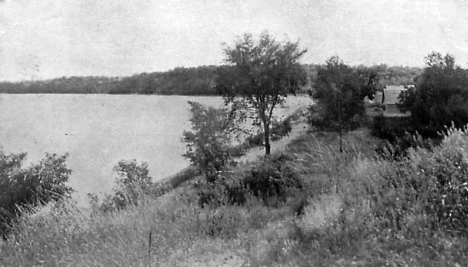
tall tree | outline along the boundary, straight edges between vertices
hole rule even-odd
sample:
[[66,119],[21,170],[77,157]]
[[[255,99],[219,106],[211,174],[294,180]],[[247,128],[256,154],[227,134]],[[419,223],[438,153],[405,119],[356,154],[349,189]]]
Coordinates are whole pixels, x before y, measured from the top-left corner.
[[342,133],[358,126],[365,114],[364,98],[366,97],[373,99],[377,84],[378,86],[376,73],[361,68],[355,70],[346,64],[337,56],[333,56],[326,61],[326,65],[318,67],[317,79],[314,85],[314,89],[311,94],[312,98],[317,102],[317,106],[313,106],[312,123],[320,128],[335,131],[339,133],[340,141],[340,152],[343,152],[342,137]]
[[263,143],[266,155],[270,154],[271,150],[270,139],[270,134],[273,118],[273,112],[275,108],[282,105],[289,94],[293,94],[305,84],[306,80],[306,75],[304,69],[298,62],[299,58],[307,51],[299,49],[299,43],[286,41],[282,42],[278,42],[272,36],[267,33],[262,33],[258,41],[254,40],[251,34],[244,34],[243,37],[236,40],[233,46],[227,46],[223,49],[225,56],[225,61],[229,66],[220,68],[218,72],[217,87],[223,94],[227,103],[237,102],[253,111],[254,125],[258,126],[263,133]]

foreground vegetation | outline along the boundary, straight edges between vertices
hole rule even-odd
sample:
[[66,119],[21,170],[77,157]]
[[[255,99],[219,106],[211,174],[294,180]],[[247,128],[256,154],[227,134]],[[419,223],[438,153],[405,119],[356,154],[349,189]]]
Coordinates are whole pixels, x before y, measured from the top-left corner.
[[[224,198],[200,201],[207,184],[202,180],[195,180],[163,196],[156,197],[156,193],[140,194],[138,200],[122,209],[103,210],[97,204],[92,211],[84,212],[69,203],[38,214],[27,212],[20,218],[8,240],[0,242],[0,265],[5,266],[195,266],[216,266],[225,263],[230,266],[463,266],[467,261],[468,240],[467,223],[468,186],[466,182],[468,171],[468,134],[466,130],[450,130],[440,147],[429,150],[423,149],[411,150],[408,157],[400,161],[393,161],[371,156],[372,144],[366,143],[367,138],[354,133],[346,136],[345,149],[349,153],[337,153],[338,139],[336,135],[319,135],[311,133],[297,140],[281,155],[271,155],[271,160],[261,161],[251,166],[244,165],[234,170],[231,176],[226,175],[224,181],[234,177],[246,180],[257,170],[282,170],[275,180],[266,180],[259,195],[251,186],[235,193],[244,195],[244,204]],[[277,191],[269,189],[292,178],[300,180],[300,187],[292,185]],[[227,183],[221,182],[214,185],[221,192],[225,192]]]

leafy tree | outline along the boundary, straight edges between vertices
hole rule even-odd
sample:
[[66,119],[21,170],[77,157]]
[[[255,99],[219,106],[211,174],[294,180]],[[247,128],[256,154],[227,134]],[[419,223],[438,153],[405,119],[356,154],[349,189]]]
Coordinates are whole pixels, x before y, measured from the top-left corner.
[[226,108],[218,109],[211,107],[207,108],[196,102],[189,101],[191,114],[190,119],[193,131],[184,131],[183,135],[183,139],[186,143],[187,147],[187,151],[183,156],[188,159],[192,164],[203,172],[208,182],[214,182],[220,173],[233,163],[233,157],[239,154],[231,147],[232,143],[238,136],[241,131],[238,125],[245,118],[238,111],[236,106],[232,105],[230,109]]
[[317,78],[314,89],[311,93],[312,98],[317,101],[317,105],[312,107],[313,111],[311,122],[316,126],[323,129],[327,129],[338,132],[340,137],[340,152],[343,152],[342,143],[342,133],[353,128],[358,126],[365,114],[364,98],[367,96],[372,100],[375,93],[377,75],[362,68],[355,70],[343,63],[338,56],[333,56],[326,61],[326,65],[318,68]]
[[269,155],[271,150],[270,141],[270,134],[273,118],[273,112],[275,108],[283,104],[286,98],[289,94],[293,94],[305,84],[306,80],[306,75],[304,70],[297,60],[307,51],[305,50],[300,50],[298,42],[294,43],[290,42],[278,42],[271,36],[267,33],[262,33],[257,43],[254,41],[251,34],[244,34],[243,38],[239,38],[233,46],[225,46],[224,51],[226,57],[225,60],[229,66],[219,69],[218,73],[217,86],[224,96],[227,103],[233,103],[237,102],[248,108],[253,110],[254,125],[259,127],[263,132],[264,138],[265,154]]
[[459,67],[455,63],[455,58],[448,54],[444,56],[437,52],[433,52],[426,57],[426,62],[427,66],[419,78],[415,88],[410,89],[400,95],[400,107],[411,111],[411,115],[414,127],[420,133],[425,136],[433,137],[437,136],[437,131],[443,130],[445,126],[449,126],[453,122],[456,127],[461,127],[468,122],[468,71]]
[[22,167],[23,163],[26,158],[26,153],[16,154],[5,154],[0,148],[0,234],[5,235],[13,220],[20,216],[21,209],[30,206],[35,206],[53,201],[58,201],[64,198],[68,198],[73,190],[66,185],[71,171],[66,165],[66,159],[68,155],[58,156],[54,154],[49,154],[37,164],[26,168]]

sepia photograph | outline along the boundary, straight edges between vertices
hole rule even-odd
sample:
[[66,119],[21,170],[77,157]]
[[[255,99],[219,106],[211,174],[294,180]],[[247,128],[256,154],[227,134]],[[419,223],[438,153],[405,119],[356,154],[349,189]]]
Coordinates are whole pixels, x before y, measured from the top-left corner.
[[468,266],[468,0],[237,0],[0,0],[0,266],[308,266]]

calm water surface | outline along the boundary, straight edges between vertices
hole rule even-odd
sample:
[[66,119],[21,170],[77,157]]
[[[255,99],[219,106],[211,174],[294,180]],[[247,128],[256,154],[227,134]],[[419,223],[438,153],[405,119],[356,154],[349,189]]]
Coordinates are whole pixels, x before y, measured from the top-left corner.
[[[111,169],[121,159],[135,159],[148,162],[151,176],[157,180],[177,172],[189,164],[181,155],[185,152],[185,146],[181,141],[183,130],[190,130],[188,101],[196,101],[206,105],[218,107],[223,103],[220,97],[108,95],[55,95],[35,94],[33,95],[0,95],[0,145],[8,153],[28,152],[28,162],[37,162],[44,157],[46,152],[62,154],[69,153],[67,164],[73,171],[69,184],[76,190],[75,199],[81,204],[87,203],[87,193],[109,192],[113,185],[115,175]],[[299,102],[307,100],[296,98],[289,98],[285,109],[281,110],[278,114],[288,113]]]

